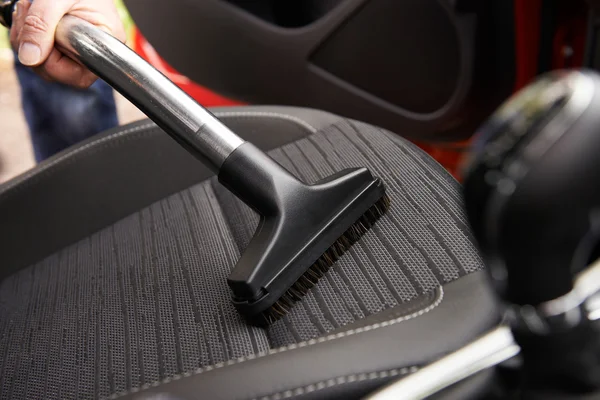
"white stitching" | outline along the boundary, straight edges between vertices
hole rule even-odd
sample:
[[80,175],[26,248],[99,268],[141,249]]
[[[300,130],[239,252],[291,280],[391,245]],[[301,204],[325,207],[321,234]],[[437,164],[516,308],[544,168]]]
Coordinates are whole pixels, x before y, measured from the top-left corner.
[[4,186],[0,186],[0,197],[12,189],[21,184],[25,181],[33,177],[43,173],[53,167],[57,164],[78,154],[90,148],[95,147],[113,139],[132,133],[155,127],[157,126],[153,123],[149,123],[122,131],[116,133],[102,138],[75,149],[64,154],[51,162],[33,170],[31,170],[9,182]]
[[[64,160],[72,157],[90,148],[125,135],[143,130],[158,127],[153,123],[148,123],[113,134],[100,139],[66,153],[62,156],[43,166],[35,170],[31,170],[9,182],[4,186],[0,185],[0,198],[9,191],[18,186],[26,180],[43,173]],[[316,133],[317,129],[305,121],[297,117],[286,114],[271,112],[251,112],[253,111],[227,112],[214,112],[215,116],[220,117],[270,117],[283,119],[294,122],[308,130],[312,133]]]
[[287,390],[255,398],[252,400],[276,400],[285,399],[310,393],[348,383],[353,383],[373,380],[405,375],[416,372],[419,369],[416,367],[405,367],[376,372],[355,374],[338,377],[310,384],[305,386]]
[[[431,311],[436,308],[442,303],[444,296],[444,291],[442,286],[440,286],[436,300],[428,306],[411,314],[403,316],[397,318],[350,330],[297,343],[246,356],[237,359],[219,363],[209,366],[199,368],[192,372],[187,372],[188,376],[196,375],[213,370],[242,363],[251,360],[265,357],[271,355],[281,353],[298,348],[310,346],[321,343],[339,339],[349,336],[378,329],[419,317]],[[119,394],[114,394],[109,398],[115,399],[128,394],[128,392],[124,392]]]
[[[187,376],[195,375],[215,369],[237,364],[294,349],[313,345],[389,326],[424,315],[437,307],[443,300],[444,294],[443,287],[439,286],[439,297],[429,306],[414,313],[394,319],[310,340],[247,356],[195,370],[193,373],[177,374],[162,381],[164,383]],[[155,123],[149,123],[122,131],[95,141],[69,152],[38,169],[24,174],[5,187],[0,187],[0,196],[24,181],[49,169],[60,162],[76,155],[90,148],[119,137],[135,132],[156,127]],[[248,111],[244,112],[216,112],[215,115],[219,117],[270,117],[283,119],[295,122],[313,133],[317,132],[316,128],[299,118],[291,115],[271,112],[257,112]],[[309,387],[315,386],[316,390],[344,383],[350,378],[356,379],[357,375],[351,375],[335,379],[344,381],[338,383],[334,380],[324,381],[301,388],[293,389],[294,394],[297,390],[305,390]],[[287,390],[260,399],[269,400],[274,396],[293,391]],[[110,398],[118,398],[128,393],[113,394]],[[383,372],[398,371],[402,372],[405,368],[400,370],[396,369]],[[335,384],[327,386],[330,381]],[[158,381],[152,385],[159,385]],[[377,377],[367,379],[377,379],[379,375]]]
[[305,121],[295,116],[291,115],[273,112],[259,112],[245,111],[227,112],[216,112],[215,115],[219,117],[270,117],[282,119],[294,122],[300,125],[312,133],[316,133],[317,129]]
[[[411,367],[397,368],[381,371],[348,375],[332,378],[296,388],[278,392],[263,396],[254,398],[251,400],[279,400],[293,397],[322,390],[347,383],[354,383],[407,375],[418,371],[419,367],[413,366]],[[137,387],[129,391],[111,395],[109,398],[114,399],[130,394],[136,393],[140,391]],[[153,398],[151,395],[149,398]]]

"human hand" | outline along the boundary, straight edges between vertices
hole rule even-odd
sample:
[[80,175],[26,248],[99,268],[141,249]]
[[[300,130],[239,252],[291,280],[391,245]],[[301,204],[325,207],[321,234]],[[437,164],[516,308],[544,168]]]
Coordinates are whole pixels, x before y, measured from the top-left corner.
[[87,88],[98,78],[85,67],[64,55],[54,47],[54,37],[57,26],[62,17],[67,14],[75,16],[87,21],[123,41],[126,37],[124,28],[113,0],[36,0],[32,3],[28,0],[20,0],[16,6],[10,36],[10,40],[13,47],[18,53],[19,61],[24,65],[32,67],[39,75],[48,80],[59,82],[79,88]]

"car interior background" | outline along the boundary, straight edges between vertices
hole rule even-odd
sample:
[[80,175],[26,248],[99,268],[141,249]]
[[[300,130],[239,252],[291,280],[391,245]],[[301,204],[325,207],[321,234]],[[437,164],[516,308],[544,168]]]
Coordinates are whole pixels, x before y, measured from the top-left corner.
[[[466,210],[463,197],[464,166],[471,156],[473,138],[479,127],[506,99],[544,73],[561,69],[600,67],[597,2],[579,0],[297,0],[282,2],[275,0],[124,0],[131,49],[217,117],[229,129],[264,152],[299,179],[311,185],[346,168],[366,167],[384,182],[392,206],[323,276],[284,316],[262,327],[247,322],[232,304],[227,279],[260,225],[257,213],[224,187],[222,176],[201,163],[121,97],[121,106],[133,111],[121,121],[132,122],[89,139],[0,184],[0,398],[263,399],[362,398],[403,377],[408,376],[503,325],[503,315],[496,294],[490,286],[471,213]],[[503,387],[515,384],[515,360],[498,369],[484,369],[442,392],[437,398],[501,398],[507,394]]]

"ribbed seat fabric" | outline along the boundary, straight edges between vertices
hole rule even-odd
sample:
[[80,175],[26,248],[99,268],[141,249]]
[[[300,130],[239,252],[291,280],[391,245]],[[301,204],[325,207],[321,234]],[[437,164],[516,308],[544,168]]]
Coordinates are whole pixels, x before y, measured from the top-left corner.
[[276,160],[306,182],[314,182],[346,167],[366,166],[384,180],[393,203],[390,210],[370,232],[335,264],[328,275],[284,318],[266,329],[247,326],[231,305],[226,278],[254,232],[259,218],[212,178],[154,204],[22,270],[0,283],[0,398],[75,399],[105,397],[202,367],[317,337],[359,319],[409,300],[483,267],[467,226],[459,186],[441,167],[412,144],[366,124],[343,120],[321,131],[269,152]]

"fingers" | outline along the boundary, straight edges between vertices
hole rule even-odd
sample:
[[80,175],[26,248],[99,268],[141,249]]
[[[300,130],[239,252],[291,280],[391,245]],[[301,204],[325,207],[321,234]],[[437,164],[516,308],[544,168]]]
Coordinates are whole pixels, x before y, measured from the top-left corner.
[[51,80],[57,81],[77,88],[84,89],[89,87],[96,81],[97,77],[87,69],[61,53],[59,50],[54,49],[49,56],[47,60],[42,66],[37,68],[36,70],[40,75],[45,76]]
[[27,66],[38,66],[45,62],[51,53],[54,47],[54,37],[56,28],[61,19],[70,9],[76,0],[36,0],[28,6],[28,10],[22,9],[18,11],[17,23],[13,25],[12,30],[18,31],[18,56],[21,63]]
[[37,73],[45,79],[55,81],[80,88],[87,88],[98,78],[84,66],[60,53],[54,46],[54,38],[58,24],[64,15],[69,14],[85,20],[110,33],[118,39],[125,42],[126,36],[125,31],[117,10],[112,0],[34,0],[20,0],[17,4],[10,33],[11,44],[18,53],[19,61],[24,65],[32,67]]
[[[125,29],[116,8],[111,0],[83,0],[74,7],[70,12],[70,13],[91,23],[100,29],[108,33],[123,42],[126,40],[126,36]],[[90,1],[95,1],[94,6],[90,5]]]
[[24,20],[31,5],[30,0],[22,0],[17,2],[13,16],[13,22],[12,27],[10,31],[10,41],[12,46],[15,51],[18,51],[19,44],[18,40],[21,29],[20,29],[24,24]]

